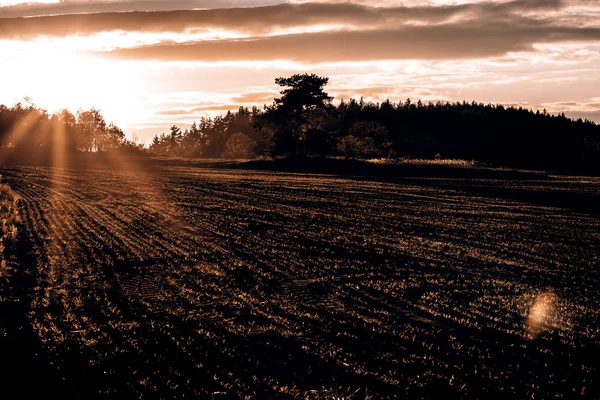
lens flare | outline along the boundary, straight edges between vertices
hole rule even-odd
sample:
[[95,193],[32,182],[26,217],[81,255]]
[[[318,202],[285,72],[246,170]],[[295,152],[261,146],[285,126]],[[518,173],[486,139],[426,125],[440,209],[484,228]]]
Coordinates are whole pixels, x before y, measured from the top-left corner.
[[524,335],[527,340],[534,340],[551,326],[555,318],[556,310],[556,296],[551,292],[545,292],[538,295],[535,299],[531,308],[526,322]]

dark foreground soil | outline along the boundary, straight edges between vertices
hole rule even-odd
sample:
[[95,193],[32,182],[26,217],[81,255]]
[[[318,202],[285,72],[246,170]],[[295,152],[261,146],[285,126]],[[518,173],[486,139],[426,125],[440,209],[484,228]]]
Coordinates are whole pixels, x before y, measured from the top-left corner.
[[525,174],[434,177],[431,173],[410,177],[347,177],[236,169],[203,168],[180,162],[156,162],[140,167],[131,161],[114,168],[57,168],[41,166],[7,166],[0,168],[5,183],[20,197],[17,247],[0,268],[0,349],[3,355],[2,398],[61,394],[61,398],[440,398],[600,398],[600,274],[600,178]]

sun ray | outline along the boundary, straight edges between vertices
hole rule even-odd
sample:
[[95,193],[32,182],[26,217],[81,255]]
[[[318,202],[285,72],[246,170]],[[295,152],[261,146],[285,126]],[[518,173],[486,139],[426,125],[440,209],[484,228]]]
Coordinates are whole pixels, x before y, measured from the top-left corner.
[[52,165],[55,169],[58,168],[64,168],[66,160],[67,152],[67,134],[66,127],[64,122],[54,118],[52,121],[52,131],[51,129],[52,136],[51,141],[52,161]]
[[[154,179],[148,171],[148,167],[144,165],[139,161],[142,158],[127,156],[119,151],[107,151],[104,154],[109,165],[120,172],[119,178],[126,182],[139,196],[139,206],[151,209],[164,211],[166,205],[171,205],[172,201],[159,189],[154,189],[155,185],[151,184],[144,184],[144,182],[150,182]],[[176,207],[169,206],[169,213],[162,213],[165,223],[172,229],[180,229],[185,225],[183,217]]]
[[4,145],[4,151],[0,155],[0,161],[4,161],[4,158],[12,154],[15,148],[17,148],[29,135],[40,117],[40,113],[35,109],[30,109],[25,115],[24,117],[17,120],[7,136],[9,140]]

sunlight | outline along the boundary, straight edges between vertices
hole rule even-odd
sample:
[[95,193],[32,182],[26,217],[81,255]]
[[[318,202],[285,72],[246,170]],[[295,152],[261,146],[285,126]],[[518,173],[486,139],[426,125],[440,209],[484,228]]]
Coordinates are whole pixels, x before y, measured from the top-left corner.
[[10,143],[12,147],[17,147],[23,139],[27,138],[27,134],[31,132],[38,120],[39,113],[35,112],[30,112],[21,120],[17,122],[13,129],[10,133]]
[[[7,54],[12,61],[3,66],[4,78],[0,78],[0,82],[4,90],[4,97],[0,98],[0,102],[12,103],[15,99],[5,97],[12,93],[23,93],[32,98],[37,105],[53,112],[66,108],[74,112],[78,109],[95,107],[101,110],[106,118],[117,123],[122,123],[144,111],[138,108],[138,98],[144,93],[142,84],[143,74],[131,63],[122,62],[118,63],[84,54],[80,52],[49,46],[47,40],[31,41],[0,41],[0,53]],[[10,79],[15,76],[21,77],[21,79]]]
[[[52,133],[52,165],[56,168],[64,168],[66,160],[67,152],[67,134],[65,125],[63,121],[53,120]],[[55,180],[52,181],[55,183]]]

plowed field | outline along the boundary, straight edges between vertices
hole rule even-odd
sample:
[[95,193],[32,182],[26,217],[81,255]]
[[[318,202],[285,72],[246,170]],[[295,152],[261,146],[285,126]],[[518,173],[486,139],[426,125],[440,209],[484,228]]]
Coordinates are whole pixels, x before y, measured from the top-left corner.
[[139,172],[104,169],[64,169],[48,167],[1,167],[3,180],[19,198],[18,247],[0,271],[0,343],[16,361],[12,372],[4,375],[7,384],[43,373],[50,390],[60,391],[65,397],[186,398],[342,398],[502,397],[506,398],[599,397],[600,373],[600,201],[600,179],[567,177],[518,180],[409,178],[392,181],[156,164]]

